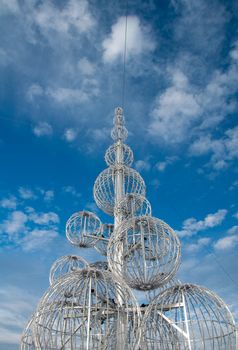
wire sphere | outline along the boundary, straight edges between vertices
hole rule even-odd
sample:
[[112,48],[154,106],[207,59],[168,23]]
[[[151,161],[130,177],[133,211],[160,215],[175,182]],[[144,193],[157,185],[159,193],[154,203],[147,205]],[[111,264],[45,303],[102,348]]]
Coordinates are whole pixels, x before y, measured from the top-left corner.
[[107,252],[108,242],[110,237],[114,230],[114,225],[112,224],[102,224],[101,226],[100,235],[99,239],[96,242],[94,247],[98,252],[104,256],[107,256]]
[[86,267],[88,264],[86,260],[79,256],[73,255],[67,255],[69,256],[65,256],[61,257],[55,261],[51,268],[49,278],[50,284],[53,284],[55,281],[69,273],[80,270]]
[[120,179],[124,185],[124,194],[133,193],[143,195],[145,195],[146,187],[144,181],[138,172],[131,168],[124,166],[111,166],[100,173],[95,182],[94,187],[94,198],[97,205],[102,210],[106,213],[110,215],[114,215],[115,200],[116,202],[115,193],[115,187],[118,177],[120,177]]
[[128,195],[124,196],[122,200],[118,203],[116,208],[117,212],[121,214],[123,218],[123,220],[131,218],[137,216],[145,216],[143,215],[151,216],[151,206],[149,202],[144,196],[136,194],[126,194]]
[[91,263],[89,266],[92,268],[99,270],[107,270],[109,269],[108,264],[108,262],[106,261],[96,261],[98,262]]
[[34,332],[36,343],[39,349],[49,350],[54,349],[74,350],[89,349],[93,349],[97,350],[108,349],[112,350],[117,349],[135,349],[138,341],[137,331],[140,326],[140,312],[136,301],[132,293],[125,283],[119,280],[115,280],[112,272],[87,268],[87,269],[67,275],[59,281],[52,285],[39,303],[35,320]]
[[35,345],[35,343],[33,337],[33,330],[34,314],[28,323],[22,334],[20,344],[20,350],[35,350],[37,349]]
[[108,260],[110,269],[115,272],[118,276],[122,277],[130,287],[140,290],[149,290],[154,289],[168,282],[175,274],[179,266],[180,260],[180,242],[176,234],[166,223],[159,219],[148,216],[135,217],[123,222],[111,237],[109,241],[108,250]]
[[[108,166],[114,165],[118,164],[117,159],[117,148],[120,146],[116,143],[115,143],[108,148],[105,155],[105,160]],[[120,145],[121,149],[122,147],[122,151],[121,153],[123,157],[121,160],[121,163],[126,166],[130,166],[133,162],[133,153],[131,149],[128,145],[124,144]]]
[[153,301],[153,299],[155,299],[160,294],[167,289],[171,288],[171,287],[180,285],[182,284],[175,276],[169,280],[168,283],[164,284],[163,285],[156,289],[150,290],[146,292],[146,297],[149,302]]
[[182,284],[168,289],[163,292],[154,299],[147,309],[144,318],[142,328],[142,349],[181,350],[236,350],[236,332],[234,320],[226,304],[214,293],[203,287],[191,284]]
[[96,240],[100,234],[101,221],[95,214],[88,211],[79,211],[81,212],[74,213],[68,220],[66,224],[66,235],[68,239],[72,244],[77,246],[86,248],[94,246]]

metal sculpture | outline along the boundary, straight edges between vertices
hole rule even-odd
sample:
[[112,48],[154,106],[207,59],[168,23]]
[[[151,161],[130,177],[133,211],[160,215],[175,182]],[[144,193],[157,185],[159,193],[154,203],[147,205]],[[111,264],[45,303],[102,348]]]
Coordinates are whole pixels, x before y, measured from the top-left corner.
[[72,350],[85,349],[134,349],[139,341],[137,335],[138,328],[140,325],[140,312],[137,303],[130,290],[124,282],[115,278],[111,272],[88,267],[82,270],[67,275],[51,286],[39,303],[34,321],[35,341],[38,348],[46,350],[53,349],[68,349]]
[[88,211],[81,211],[72,215],[69,219],[66,224],[66,235],[69,241],[74,245],[81,247],[92,247],[100,234],[101,222],[99,218],[94,214]]
[[[153,300],[146,311],[142,327],[142,349],[157,349],[202,350],[231,350],[236,349],[236,329],[233,317],[224,302],[213,292],[203,287],[191,284],[181,284],[165,290]],[[168,330],[169,337],[165,334],[164,329]]]
[[[130,287],[140,290],[149,290],[154,289],[168,282],[175,274],[179,266],[180,260],[180,244],[176,234],[167,224],[160,220],[149,216],[133,217],[120,225],[112,236],[109,242],[108,251],[108,258],[110,269],[125,280]],[[119,260],[116,253],[122,251],[121,259]]]
[[70,273],[81,270],[81,269],[85,268],[88,264],[85,259],[79,256],[73,255],[68,255],[70,256],[65,256],[61,257],[55,261],[51,268],[49,278],[50,284],[53,284],[55,281],[69,273]]
[[[175,276],[180,262],[180,243],[176,234],[169,225],[157,218],[151,216],[151,205],[145,197],[146,189],[144,181],[138,172],[131,168],[133,157],[132,149],[124,143],[128,133],[124,125],[123,109],[119,107],[115,109],[114,126],[111,133],[114,143],[106,150],[105,161],[109,167],[100,174],[94,183],[94,198],[98,207],[108,214],[114,217],[114,224],[102,224],[99,218],[93,213],[86,211],[77,212],[70,217],[66,225],[66,236],[71,243],[80,248],[94,248],[103,255],[107,256],[107,260],[88,264],[82,258],[64,257],[58,259],[52,267],[50,274],[51,286],[41,300],[33,317],[23,333],[20,350],[173,350],[236,350],[235,327],[233,318],[224,302],[212,292],[202,287],[189,284],[177,284]],[[139,306],[130,288],[138,289],[137,296],[143,291],[145,301]]]

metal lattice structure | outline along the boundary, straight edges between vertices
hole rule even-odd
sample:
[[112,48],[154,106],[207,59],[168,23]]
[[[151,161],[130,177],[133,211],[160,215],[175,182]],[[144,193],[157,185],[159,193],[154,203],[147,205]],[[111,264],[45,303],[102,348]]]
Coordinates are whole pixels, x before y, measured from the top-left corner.
[[[35,312],[23,333],[21,341],[21,350],[232,350],[236,350],[236,328],[232,315],[223,301],[212,292],[203,287],[190,284],[182,284],[177,279],[176,274],[180,264],[181,251],[179,238],[173,229],[165,222],[152,216],[151,206],[146,196],[146,185],[140,174],[131,167],[133,162],[133,153],[130,147],[124,143],[128,134],[124,124],[123,110],[119,107],[115,111],[114,124],[111,135],[114,142],[106,151],[105,160],[108,167],[100,173],[95,182],[93,190],[95,202],[103,212],[113,217],[113,223],[104,223],[93,213],[86,211],[79,211],[70,217],[66,225],[66,235],[71,244],[79,248],[93,248],[103,256],[105,260],[88,263],[82,258],[74,255],[59,258],[53,265],[50,272],[50,287],[40,301]],[[144,293],[143,302],[139,304],[135,296],[141,298],[138,293]],[[134,295],[134,289],[139,291]]]

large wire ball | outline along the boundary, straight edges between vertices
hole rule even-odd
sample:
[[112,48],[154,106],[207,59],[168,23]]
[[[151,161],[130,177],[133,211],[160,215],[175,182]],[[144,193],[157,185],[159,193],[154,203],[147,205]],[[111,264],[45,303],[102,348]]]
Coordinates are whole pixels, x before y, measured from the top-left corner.
[[25,328],[21,337],[20,344],[20,350],[35,350],[37,349],[33,338],[33,330],[34,314],[28,322],[26,327]]
[[99,218],[95,214],[88,211],[80,211],[73,214],[68,220],[66,224],[66,235],[69,241],[74,245],[81,247],[86,247],[84,248],[92,247],[100,234],[101,222]]
[[[117,143],[115,143],[108,148],[105,155],[105,160],[108,166],[115,165],[118,163],[117,160],[117,149],[119,146]],[[123,159],[121,159],[121,163],[124,165],[129,166],[133,163],[133,153],[131,149],[128,145],[124,144],[120,145],[120,146],[122,149],[122,151]]]
[[135,217],[123,222],[111,237],[109,241],[108,250],[108,260],[110,269],[115,272],[118,276],[122,277],[130,287],[140,290],[149,290],[154,289],[168,282],[175,274],[179,266],[180,260],[180,242],[176,234],[166,223],[159,219],[148,216]]
[[221,298],[211,291],[203,287],[191,284],[184,284],[169,288],[156,297],[149,306],[145,314],[142,327],[142,343],[141,348],[150,350],[157,349],[165,350],[169,349],[174,350],[236,350],[236,330],[234,320],[231,313],[226,305]]
[[115,187],[119,177],[124,185],[124,195],[131,193],[139,194],[145,196],[146,187],[144,181],[138,172],[131,168],[124,166],[111,166],[100,173],[95,182],[94,187],[94,197],[95,201],[99,208],[105,212],[110,215],[114,215],[114,209],[116,200],[115,195]]
[[123,281],[114,279],[112,272],[87,268],[87,269],[67,275],[59,281],[52,285],[41,300],[38,306],[34,326],[34,333],[36,342],[38,349],[47,350],[57,349],[71,350],[92,349],[97,350],[108,349],[112,350],[117,349],[127,350],[136,349],[138,344],[138,340],[137,331],[140,327],[140,312],[136,301],[132,293]]
[[69,273],[80,270],[86,267],[88,264],[86,260],[79,256],[73,255],[69,255],[67,256],[63,256],[56,260],[52,266],[50,272],[49,278],[50,284],[53,284],[55,281]]
[[100,235],[99,239],[95,242],[95,246],[94,247],[98,252],[104,256],[107,256],[107,251],[108,243],[109,239],[112,234],[114,230],[114,225],[112,224],[102,224],[101,226]]
[[151,206],[149,202],[144,196],[136,194],[129,193],[123,197],[121,201],[117,204],[116,208],[117,212],[121,214],[123,218],[123,220],[137,216],[142,216],[146,215],[151,216]]

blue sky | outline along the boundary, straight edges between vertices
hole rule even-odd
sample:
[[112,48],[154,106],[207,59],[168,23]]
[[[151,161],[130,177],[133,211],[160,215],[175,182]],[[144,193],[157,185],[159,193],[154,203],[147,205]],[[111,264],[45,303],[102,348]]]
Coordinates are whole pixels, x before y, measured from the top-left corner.
[[[0,147],[1,159],[0,182],[0,261],[1,271],[0,300],[0,349],[9,350],[18,349],[19,334],[36,306],[39,299],[48,286],[49,269],[55,259],[66,254],[76,253],[92,261],[100,258],[94,250],[79,250],[71,246],[65,236],[65,223],[71,214],[82,209],[92,210],[105,222],[112,222],[111,218],[99,211],[93,201],[92,188],[97,175],[105,168],[104,153],[111,142],[110,135],[114,108],[122,103],[122,84],[125,14],[125,1],[70,0],[45,1],[29,0],[0,0],[0,75]],[[199,0],[143,1],[130,0],[128,4],[128,23],[125,114],[129,137],[127,141],[134,151],[135,162],[133,166],[140,172],[147,184],[147,197],[151,202],[154,216],[161,218],[176,230],[181,239],[183,256],[179,276],[182,281],[202,284],[218,293],[230,307],[238,319],[237,287],[238,283],[238,208],[237,203],[238,181],[238,128],[237,124],[238,92],[238,1]]]

